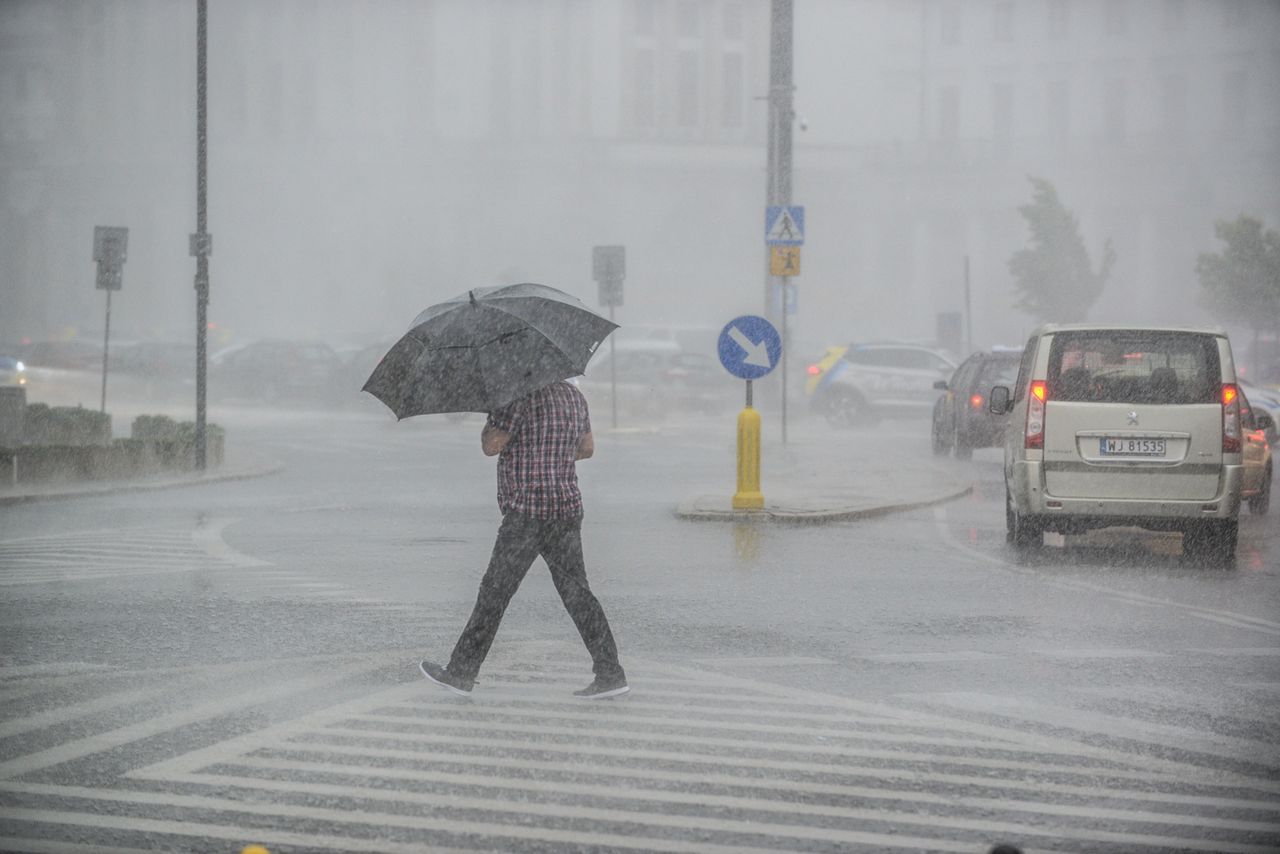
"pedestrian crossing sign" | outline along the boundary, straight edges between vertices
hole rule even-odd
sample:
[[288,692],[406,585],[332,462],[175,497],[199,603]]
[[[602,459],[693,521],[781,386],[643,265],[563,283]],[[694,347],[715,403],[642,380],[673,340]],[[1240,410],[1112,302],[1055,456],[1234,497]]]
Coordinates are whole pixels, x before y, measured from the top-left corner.
[[798,276],[800,272],[800,264],[801,246],[770,246],[770,275],[784,277]]
[[804,206],[767,206],[766,211],[766,243],[771,246],[801,246],[804,242]]

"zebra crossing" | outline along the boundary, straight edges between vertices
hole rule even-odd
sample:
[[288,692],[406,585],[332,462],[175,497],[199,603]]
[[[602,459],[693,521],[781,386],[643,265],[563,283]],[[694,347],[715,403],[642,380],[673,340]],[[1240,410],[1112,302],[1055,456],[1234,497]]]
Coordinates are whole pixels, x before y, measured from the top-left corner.
[[[413,678],[411,651],[311,662],[312,670],[271,686],[279,698],[362,676],[405,675],[293,717],[159,758],[143,753],[111,782],[96,786],[59,782],[58,766],[143,743],[250,702],[234,692],[43,750],[0,758],[0,850],[41,850],[28,842],[82,841],[92,828],[106,850],[212,851],[255,842],[278,851],[930,851],[983,852],[997,841],[1016,842],[1026,851],[1165,851],[1264,852],[1280,847],[1280,762],[1271,754],[1267,774],[1210,766],[1170,753],[1161,737],[1123,750],[1064,735],[1035,709],[1001,708],[1002,717],[973,715],[982,698],[941,696],[869,703],[720,672],[710,663],[682,667],[634,660],[630,696],[588,703],[569,696],[584,676],[559,664],[574,652],[566,643],[521,643],[517,659],[497,652],[471,698],[457,698]],[[58,713],[58,721],[93,714],[112,701],[108,695]],[[26,732],[55,722],[47,717],[4,722],[8,732]],[[139,693],[120,702],[146,702]]]
[[237,520],[230,518],[215,518],[190,527],[168,526],[94,530],[0,541],[0,587],[168,576],[199,573],[218,582],[217,592],[232,596],[266,597],[277,596],[320,600],[335,597],[354,602],[351,589],[344,584],[318,579],[300,570],[277,567],[267,561],[238,552],[227,544],[222,533]]

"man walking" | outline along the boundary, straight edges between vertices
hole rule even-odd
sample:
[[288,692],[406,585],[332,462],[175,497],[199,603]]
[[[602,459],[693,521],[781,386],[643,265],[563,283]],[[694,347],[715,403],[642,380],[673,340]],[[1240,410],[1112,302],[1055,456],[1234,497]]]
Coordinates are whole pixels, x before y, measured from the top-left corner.
[[586,400],[576,386],[560,380],[490,413],[481,435],[482,451],[488,456],[498,455],[497,497],[503,520],[470,618],[457,641],[446,668],[426,659],[419,666],[427,680],[462,695],[469,695],[509,603],[536,557],[543,556],[555,586],[593,660],[594,682],[574,695],[590,699],[613,697],[629,691],[606,615],[587,583],[581,542],[582,500],[576,476],[576,461],[592,457],[594,446]]

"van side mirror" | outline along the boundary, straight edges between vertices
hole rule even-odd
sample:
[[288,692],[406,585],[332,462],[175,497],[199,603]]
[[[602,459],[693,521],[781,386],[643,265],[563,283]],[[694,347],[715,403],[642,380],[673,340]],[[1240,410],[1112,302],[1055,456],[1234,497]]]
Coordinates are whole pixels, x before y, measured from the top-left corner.
[[991,413],[999,415],[1007,414],[1012,409],[1012,401],[1009,388],[1002,386],[996,386],[990,391],[988,408]]
[[948,385],[947,381],[943,380],[938,380],[933,383],[933,387],[935,390],[946,391],[948,390]]

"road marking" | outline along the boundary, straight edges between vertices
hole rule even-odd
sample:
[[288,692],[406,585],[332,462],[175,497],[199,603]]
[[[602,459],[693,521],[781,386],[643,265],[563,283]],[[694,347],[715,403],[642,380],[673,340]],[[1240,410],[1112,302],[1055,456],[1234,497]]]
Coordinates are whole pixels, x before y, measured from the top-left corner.
[[26,854],[75,854],[79,852],[86,854],[154,854],[155,848],[130,848],[115,846],[106,846],[94,843],[86,844],[71,842],[63,840],[53,841],[42,839],[11,837],[0,837],[0,849],[5,850],[28,852]]
[[[695,805],[732,810],[748,810],[758,815],[773,812],[829,818],[852,818],[875,821],[890,816],[898,822],[901,810],[881,809],[859,813],[844,805],[811,804],[777,798],[775,785],[740,786],[741,777],[723,777],[731,788],[756,788],[761,797],[711,794],[703,791],[675,791],[663,788],[637,788],[633,780],[606,791],[596,784],[439,771],[356,766],[300,760],[284,761],[248,756],[234,763],[238,767],[387,780],[432,781],[460,787],[528,792],[535,797],[551,786],[556,792],[610,800]],[[1072,806],[1010,799],[935,794],[891,789],[880,786],[823,787],[830,793],[837,789],[841,798],[871,801],[902,802],[950,808],[962,807],[985,811],[1009,810],[1037,815],[1081,819],[1197,827],[1244,832],[1277,832],[1275,823],[1229,818],[1224,819],[1174,812]],[[204,773],[165,778],[169,781],[202,785],[256,788],[375,799],[402,800],[431,806],[452,796],[370,788],[371,784],[325,784],[211,773]],[[548,763],[529,763],[542,766],[541,771],[565,773],[567,765]],[[792,792],[816,793],[812,787],[787,788]],[[457,806],[474,807],[471,798]]]
[[977,651],[959,650],[944,652],[887,653],[879,654],[864,654],[855,656],[861,660],[896,663],[926,663],[972,661],[990,661],[1007,659],[1009,656]]
[[[248,840],[271,845],[294,846],[301,850],[329,850],[371,852],[375,854],[423,854],[421,844],[406,844],[383,840],[348,837],[336,839],[330,835],[304,834],[257,828],[242,828],[200,822],[113,816],[103,814],[0,807],[0,817],[16,822],[22,821],[94,829],[104,828],[135,833],[148,833],[198,838],[225,839],[240,847]],[[86,848],[77,848],[75,842],[68,846],[59,841],[46,850],[59,854],[64,851],[82,850],[107,853],[118,850],[124,854],[130,854],[137,849],[111,849],[93,845]],[[475,854],[475,849],[445,848],[433,845],[430,850],[434,854]],[[153,852],[154,848],[142,849]]]
[[998,567],[1004,571],[1034,579],[1043,583],[1070,589],[1100,593],[1131,604],[1160,606],[1175,609],[1198,618],[1280,637],[1280,622],[1240,613],[1216,609],[1120,590],[1097,583],[1074,579],[1052,578],[1032,570],[1009,565],[1005,560],[973,547],[953,536],[947,523],[949,511],[945,505],[934,508],[935,527],[939,534],[949,545],[975,559]]
[[[1214,756],[1238,762],[1280,764],[1280,749],[1273,743],[1218,734],[1150,721],[1118,717],[1078,708],[1067,709],[1008,695],[997,695],[974,692],[939,692],[903,695],[956,708],[1041,724],[1057,728],[1141,741],[1143,743]],[[1256,788],[1280,794],[1280,782],[1259,779],[1250,784]]]
[[230,713],[322,686],[346,677],[383,668],[387,662],[380,656],[361,656],[355,663],[334,666],[305,677],[274,682],[270,686],[258,687],[247,693],[234,695],[90,736],[65,742],[56,746],[19,756],[0,762],[0,780],[8,779],[101,752],[198,722]]
[[[335,809],[278,802],[268,803],[233,798],[133,791],[124,792],[65,785],[0,783],[0,790],[26,794],[78,798],[94,801],[203,810],[350,825],[463,834],[473,837],[483,828],[488,836],[566,845],[654,850],[729,851],[774,850],[712,844],[670,836],[647,837],[633,830],[625,833],[567,830],[531,824],[529,818],[578,823],[590,821],[689,832],[703,838],[708,834],[739,834],[770,837],[792,848],[799,841],[869,845],[889,849],[972,852],[975,842],[789,823],[762,822],[755,815],[740,819],[660,814],[555,803],[513,802],[459,796],[361,790],[358,799],[437,804],[460,809],[475,809],[507,817],[507,821],[456,820],[433,814],[425,817],[402,813],[381,813],[366,809]],[[1020,825],[994,820],[926,816],[913,812],[849,808],[843,811],[844,819],[855,822],[876,821],[941,830],[1059,841],[1063,828],[1043,825]],[[1209,841],[1139,832],[1095,830],[1070,823],[1071,839],[1224,854],[1270,854],[1274,847],[1218,840]],[[282,781],[256,780],[244,789],[305,794],[344,794],[340,787]],[[57,823],[66,813],[0,808],[0,817]],[[226,786],[225,778],[214,777],[213,784]]]

